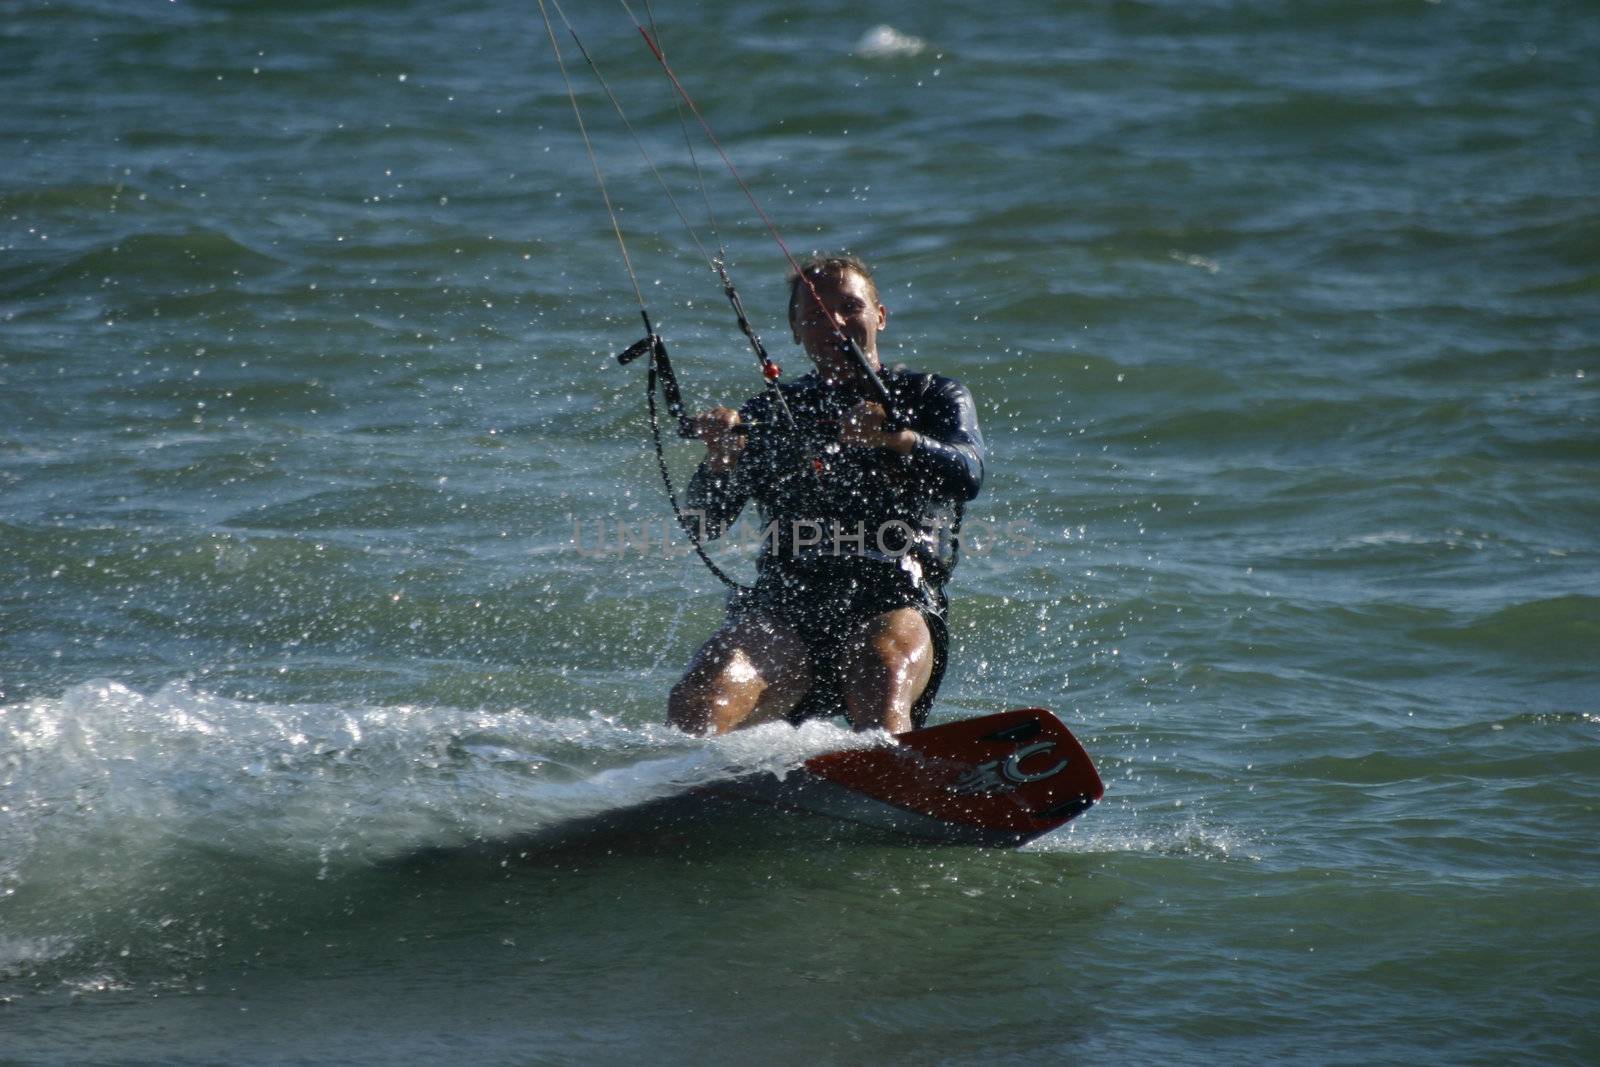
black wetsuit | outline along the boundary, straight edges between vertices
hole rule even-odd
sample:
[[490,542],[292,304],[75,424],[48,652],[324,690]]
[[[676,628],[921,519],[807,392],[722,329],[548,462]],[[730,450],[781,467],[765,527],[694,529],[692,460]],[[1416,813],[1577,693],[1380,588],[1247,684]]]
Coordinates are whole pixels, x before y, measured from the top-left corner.
[[718,537],[734,523],[747,501],[755,499],[760,515],[761,552],[754,591],[730,597],[729,615],[757,610],[791,627],[809,647],[813,687],[791,719],[844,713],[835,674],[846,638],[860,622],[899,607],[914,606],[924,615],[934,640],[935,662],[930,683],[912,710],[913,722],[922,726],[942,678],[948,642],[943,588],[954,565],[961,507],[979,492],[984,472],[984,445],[971,395],[961,383],[939,375],[892,369],[882,375],[899,414],[921,440],[905,457],[886,449],[839,445],[842,416],[862,397],[851,389],[829,387],[814,373],[780,388],[798,427],[793,433],[783,423],[770,394],[761,394],[741,408],[741,421],[750,427],[747,445],[736,467],[724,476],[711,475],[703,464],[690,483],[686,503],[704,518],[706,538]]

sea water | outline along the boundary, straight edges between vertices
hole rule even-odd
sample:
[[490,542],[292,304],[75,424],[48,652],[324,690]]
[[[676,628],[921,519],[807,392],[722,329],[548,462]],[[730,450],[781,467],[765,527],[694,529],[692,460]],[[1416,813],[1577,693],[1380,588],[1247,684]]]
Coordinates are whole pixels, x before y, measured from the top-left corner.
[[[1600,422],[1600,209],[1596,205],[1599,24],[1585,3],[1111,0],[1070,4],[653,4],[666,56],[794,252],[850,248],[875,263],[889,315],[884,360],[955,375],[972,387],[992,452],[952,592],[952,662],[934,721],[1033,704],[1054,707],[1095,756],[1109,789],[1103,805],[1019,852],[924,846],[752,810],[619,829],[606,820],[754,768],[785,772],[819,750],[878,741],[825,722],[697,741],[663,726],[665,691],[721,615],[722,590],[672,531],[644,424],[643,372],[611,358],[643,332],[634,295],[536,3],[37,2],[0,8],[0,756],[0,1063],[773,1062],[1595,1062],[1600,970]],[[715,278],[558,20],[559,42],[646,302],[696,406],[739,402],[761,385]],[[708,253],[723,248],[753,322],[791,377],[805,368],[784,323],[783,255],[696,127],[691,158],[669,86],[620,4],[566,10]],[[733,543],[716,558],[748,580],[750,545]],[[697,449],[668,440],[668,464],[681,482]]]

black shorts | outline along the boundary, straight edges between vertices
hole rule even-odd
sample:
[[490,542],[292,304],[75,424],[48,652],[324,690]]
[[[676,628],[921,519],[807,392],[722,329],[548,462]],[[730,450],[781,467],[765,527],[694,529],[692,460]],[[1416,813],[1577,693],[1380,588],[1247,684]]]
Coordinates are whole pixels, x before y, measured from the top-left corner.
[[812,674],[810,690],[788,717],[795,725],[809,718],[845,715],[841,673],[847,643],[860,624],[880,614],[903,607],[915,607],[923,617],[932,639],[934,658],[929,684],[910,710],[914,728],[922,728],[937,694],[947,662],[948,634],[946,619],[947,602],[942,590],[928,583],[915,571],[894,561],[852,556],[821,556],[814,558],[767,561],[752,591],[734,593],[729,599],[729,617],[756,611],[792,629],[806,646]]

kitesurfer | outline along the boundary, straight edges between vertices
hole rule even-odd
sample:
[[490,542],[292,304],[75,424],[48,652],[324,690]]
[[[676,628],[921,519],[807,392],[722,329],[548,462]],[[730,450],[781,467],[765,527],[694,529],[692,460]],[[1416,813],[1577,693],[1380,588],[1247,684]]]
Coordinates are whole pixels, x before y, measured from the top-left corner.
[[[970,392],[953,378],[901,369],[881,370],[876,341],[889,320],[870,269],[855,256],[833,256],[807,261],[790,279],[789,321],[796,341],[815,364],[815,371],[779,388],[791,415],[780,419],[770,390],[736,410],[722,406],[693,417],[693,428],[708,450],[689,487],[686,504],[709,540],[730,528],[749,499],[757,503],[761,525],[761,551],[755,588],[732,593],[723,625],[698,651],[669,699],[669,722],[691,733],[718,733],[757,723],[844,714],[855,728],[903,732],[923,724],[944,670],[947,644],[945,584],[955,563],[961,507],[978,493],[984,472],[984,445]],[[884,383],[893,411],[878,402],[850,341]]]

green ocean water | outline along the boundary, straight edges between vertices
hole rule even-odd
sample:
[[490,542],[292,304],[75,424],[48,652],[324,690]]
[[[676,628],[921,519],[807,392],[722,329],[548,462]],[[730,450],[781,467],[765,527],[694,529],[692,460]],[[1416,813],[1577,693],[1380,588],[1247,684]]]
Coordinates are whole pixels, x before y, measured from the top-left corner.
[[[935,720],[1037,704],[1054,707],[1094,755],[1109,788],[1104,804],[1021,852],[926,847],[751,810],[595,835],[585,821],[757,766],[782,769],[851,739],[826,723],[700,742],[662,726],[665,691],[722,611],[719,585],[673,540],[644,424],[642,372],[612,359],[640,334],[638,311],[536,4],[32,2],[0,3],[0,476],[0,1064],[787,1062],[830,1063],[1595,1063],[1600,973],[1600,404],[1600,143],[1599,23],[1586,3],[1473,0],[1030,4],[655,4],[668,57],[794,250],[851,248],[875,263],[890,316],[884,359],[957,376],[977,395],[992,462],[952,594],[953,659]],[[714,278],[570,43],[559,37],[648,304],[696,406],[744,399],[761,384]],[[694,142],[717,225],[714,238],[668,86],[620,5],[567,9],[701,238],[722,243],[755,326],[792,375],[805,361],[785,336],[783,257],[708,145]],[[748,578],[751,553],[731,544],[717,558]],[[672,443],[668,460],[685,476],[696,450]]]

